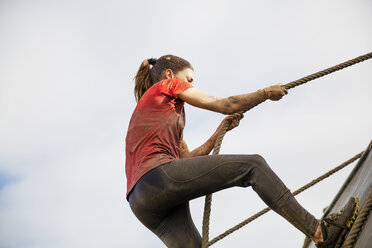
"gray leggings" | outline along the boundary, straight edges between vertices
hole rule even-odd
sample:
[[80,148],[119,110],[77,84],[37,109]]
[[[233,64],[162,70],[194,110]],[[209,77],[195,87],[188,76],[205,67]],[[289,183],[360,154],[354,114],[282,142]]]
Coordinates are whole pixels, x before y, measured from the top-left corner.
[[162,165],[150,171],[139,180],[129,196],[130,207],[139,220],[162,240],[167,247],[175,248],[188,247],[201,247],[201,237],[192,220],[189,208],[189,201],[204,195],[235,186],[246,187],[251,186],[265,203],[273,210],[282,216],[307,236],[313,236],[319,222],[301,206],[283,183],[267,164],[261,156],[257,155],[211,155],[184,159],[179,159]]

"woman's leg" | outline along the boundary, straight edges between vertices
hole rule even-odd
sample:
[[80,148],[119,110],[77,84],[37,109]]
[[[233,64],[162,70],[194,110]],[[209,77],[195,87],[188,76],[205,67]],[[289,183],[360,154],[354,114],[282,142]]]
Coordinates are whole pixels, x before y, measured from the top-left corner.
[[162,225],[166,225],[164,219],[177,207],[188,202],[189,200],[230,187],[237,186],[246,187],[251,186],[268,206],[286,219],[301,231],[308,236],[312,236],[318,225],[318,221],[301,206],[283,183],[270,168],[262,157],[258,155],[215,155],[176,160],[161,166],[147,173],[137,184],[130,196],[130,203],[137,206],[143,212],[147,212],[147,217],[142,217],[138,215],[146,216],[143,214],[136,214],[139,219],[159,236],[155,229]]
[[[129,195],[129,200],[132,210],[140,221],[161,239],[167,247],[176,248],[201,248],[201,237],[192,220],[189,207],[189,202],[183,203],[176,206],[166,204],[164,205],[152,200],[148,201],[146,200],[153,198],[157,193],[155,188],[149,189],[144,182],[152,181],[154,186],[157,185],[155,181],[161,180],[161,176],[155,174],[156,168],[152,173],[147,176],[145,180],[143,180],[136,185],[136,190]],[[147,205],[148,202],[151,205]]]
[[169,247],[176,248],[180,247],[199,248],[201,247],[201,237],[199,233],[192,220],[189,207],[189,203],[186,203],[172,209],[171,213],[167,215],[163,222],[165,224],[161,228],[159,235],[160,239]]

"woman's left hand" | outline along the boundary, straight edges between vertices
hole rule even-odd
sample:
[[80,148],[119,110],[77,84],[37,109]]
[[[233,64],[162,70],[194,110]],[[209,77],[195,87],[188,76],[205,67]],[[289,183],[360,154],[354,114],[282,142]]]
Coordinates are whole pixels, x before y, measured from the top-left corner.
[[223,123],[227,122],[225,121],[231,122],[230,126],[228,127],[227,131],[229,131],[233,129],[238,126],[239,126],[240,120],[244,117],[243,113],[234,113],[236,114],[232,114],[226,117],[222,122]]

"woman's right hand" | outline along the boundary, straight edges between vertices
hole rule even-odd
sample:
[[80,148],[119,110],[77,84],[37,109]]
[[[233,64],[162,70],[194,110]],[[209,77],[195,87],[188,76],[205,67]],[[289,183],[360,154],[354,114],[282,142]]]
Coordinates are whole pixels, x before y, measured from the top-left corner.
[[224,118],[224,119],[221,124],[221,128],[225,122],[230,122],[230,124],[228,128],[227,127],[227,131],[229,131],[233,129],[238,126],[239,126],[240,121],[244,116],[242,112],[240,112],[238,113],[232,114]]
[[269,100],[277,101],[281,99],[284,95],[288,94],[288,92],[284,85],[280,84],[276,84],[265,88],[262,90],[266,98],[271,99]]

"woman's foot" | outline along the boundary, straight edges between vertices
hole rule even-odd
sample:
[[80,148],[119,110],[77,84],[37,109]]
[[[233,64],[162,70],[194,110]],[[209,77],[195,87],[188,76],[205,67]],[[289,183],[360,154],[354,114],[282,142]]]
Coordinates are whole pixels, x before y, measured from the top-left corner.
[[317,248],[333,248],[341,236],[343,237],[346,233],[346,231],[350,229],[356,218],[358,212],[359,204],[359,199],[353,196],[344,207],[344,208],[336,213],[333,213],[321,220],[319,225],[312,239],[316,244]]

